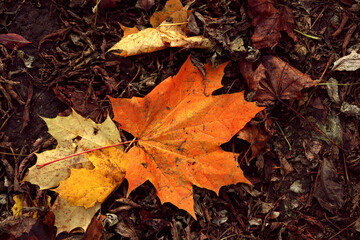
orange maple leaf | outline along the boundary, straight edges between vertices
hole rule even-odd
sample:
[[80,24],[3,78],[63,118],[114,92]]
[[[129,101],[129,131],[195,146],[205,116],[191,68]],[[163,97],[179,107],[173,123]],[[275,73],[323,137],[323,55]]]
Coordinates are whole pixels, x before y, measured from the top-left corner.
[[206,78],[191,62],[189,57],[176,76],[168,78],[160,84],[144,98],[134,97],[130,99],[111,99],[116,121],[121,124],[122,129],[134,135],[138,140],[137,144],[124,155],[129,165],[127,169],[126,176],[129,182],[129,192],[148,180],[154,185],[161,202],[170,202],[178,207],[187,211],[195,218],[193,195],[193,185],[209,189],[218,192],[221,186],[242,182],[249,183],[239,167],[236,159],[237,154],[221,150],[220,144],[227,142],[255,116],[262,108],[258,107],[253,103],[246,102],[242,92],[216,96],[212,95],[213,91],[222,87],[221,81],[226,63],[214,70],[208,63],[205,67],[206,71]]

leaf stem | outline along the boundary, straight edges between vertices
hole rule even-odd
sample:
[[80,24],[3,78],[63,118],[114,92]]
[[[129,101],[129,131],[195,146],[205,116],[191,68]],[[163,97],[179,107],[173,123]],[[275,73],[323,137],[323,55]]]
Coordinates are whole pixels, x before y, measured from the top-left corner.
[[135,142],[139,141],[137,140],[130,140],[132,141],[128,141],[117,143],[112,145],[104,146],[87,150],[82,152],[76,153],[62,158],[56,159],[52,161],[39,165],[36,165],[37,169],[40,169],[50,164],[67,159],[73,157],[83,154],[98,150],[104,149],[107,148],[114,147],[118,146]]
[[293,29],[294,31],[306,37],[316,40],[321,40],[321,38],[319,37],[314,36],[307,34],[304,33],[296,29]]
[[290,152],[292,149],[292,147],[286,136],[284,132],[276,120],[275,121],[276,125],[277,125],[281,132],[283,136],[289,147]]

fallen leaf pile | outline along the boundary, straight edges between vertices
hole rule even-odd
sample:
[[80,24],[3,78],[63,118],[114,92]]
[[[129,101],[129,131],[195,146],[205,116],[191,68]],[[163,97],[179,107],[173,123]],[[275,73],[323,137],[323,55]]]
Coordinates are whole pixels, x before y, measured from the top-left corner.
[[[148,180],[154,185],[161,202],[170,202],[179,208],[187,211],[195,218],[193,194],[193,185],[218,192],[222,186],[242,182],[249,183],[238,166],[237,158],[239,154],[223,151],[220,145],[227,142],[235,135],[250,142],[253,158],[259,153],[271,136],[270,132],[260,131],[257,126],[246,125],[262,108],[245,101],[243,92],[221,95],[211,95],[214,91],[222,87],[221,83],[226,63],[214,70],[208,63],[201,72],[188,58],[176,76],[167,78],[144,98],[134,97],[130,99],[120,98],[110,98],[114,113],[114,120],[118,122],[121,129],[135,136],[136,142],[125,152],[122,147],[111,147],[93,151],[61,161],[54,162],[42,168],[32,167],[26,180],[45,189],[53,188],[60,194],[52,209],[56,217],[56,225],[60,231],[69,231],[75,227],[87,227],[100,205],[126,177],[129,183],[128,194],[133,190]],[[145,29],[139,32],[136,28],[124,28],[124,38],[108,51],[119,50],[121,56],[128,56],[156,51],[169,47],[209,47],[213,44],[206,38],[199,36],[187,37],[187,24],[188,10],[178,0],[169,0],[163,10],[154,14],[150,21],[155,28]],[[45,119],[50,133],[58,142],[56,149],[37,154],[38,158],[37,165],[42,165],[67,156],[95,148],[121,143],[119,132],[114,123],[108,118],[101,124],[96,124],[74,112],[70,116]],[[240,70],[254,94],[253,98],[261,103],[271,103],[278,99],[296,99],[301,97],[301,90],[305,87],[315,86],[317,82],[276,57],[264,56],[255,64],[244,60],[239,62]],[[275,26],[282,25],[286,9],[280,14],[271,4],[267,3],[269,12],[264,15],[275,21]],[[276,44],[279,39],[279,31],[290,31],[289,23],[287,28],[275,29],[277,33],[269,39],[254,41],[259,47],[264,47],[261,42]],[[252,22],[260,24],[255,31],[253,38],[264,28],[270,28],[266,19],[255,17]],[[249,4],[254,16],[257,10],[252,0]]]
[[[62,206],[55,214],[59,215],[60,210],[69,211],[62,215],[56,224],[67,230],[72,228],[66,222],[73,211],[66,204],[77,206],[83,212],[76,219],[78,226],[80,222],[89,224],[90,216],[99,208],[99,204],[123,181],[125,169],[129,185],[129,193],[148,179],[154,185],[161,202],[171,202],[176,206],[187,211],[195,218],[193,195],[193,185],[209,189],[218,192],[221,186],[243,182],[249,183],[236,162],[237,154],[221,150],[220,144],[227,142],[255,116],[262,109],[253,103],[246,102],[242,93],[237,93],[213,96],[211,92],[222,87],[221,81],[226,64],[221,65],[218,69],[213,69],[209,64],[205,66],[206,79],[200,70],[192,64],[189,57],[176,76],[168,78],[160,84],[144,98],[118,99],[111,98],[115,117],[121,128],[134,135],[139,141],[127,152],[113,147],[95,151],[51,164],[39,169],[33,166],[26,180],[38,185],[43,189],[60,186],[54,190],[60,193],[60,200],[55,204],[55,208]],[[59,141],[56,149],[38,154],[38,165],[81,151],[120,142],[119,133],[114,124],[109,118],[103,124],[96,124],[74,112],[69,116],[46,120],[50,133]],[[87,214],[84,208],[90,208],[91,214]],[[89,216],[84,220],[84,215]]]
[[122,51],[118,55],[126,57],[145,53],[149,53],[161,50],[170,47],[206,48],[211,48],[215,45],[210,40],[202,36],[188,36],[187,22],[188,14],[188,6],[183,7],[179,0],[169,0],[162,11],[157,12],[151,17],[150,22],[154,28],[148,28],[141,31],[138,31],[136,27],[132,28],[122,27],[124,34],[123,38],[107,51]]

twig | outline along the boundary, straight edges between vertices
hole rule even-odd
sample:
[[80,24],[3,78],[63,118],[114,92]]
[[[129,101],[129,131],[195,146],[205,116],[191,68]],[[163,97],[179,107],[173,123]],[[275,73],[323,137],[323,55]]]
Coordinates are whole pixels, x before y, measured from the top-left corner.
[[346,54],[346,49],[350,41],[351,37],[355,31],[357,27],[357,24],[353,23],[347,33],[346,33],[342,47],[342,55],[345,56]]
[[332,35],[333,38],[337,36],[341,33],[345,26],[349,18],[348,14],[345,12],[343,12],[343,17],[339,27]]
[[333,239],[335,237],[340,234],[344,231],[346,230],[353,225],[358,221],[360,220],[360,217],[353,222],[341,230],[337,233],[333,235],[329,238],[329,240]]
[[310,27],[310,29],[312,29],[316,23],[320,18],[320,16],[321,18],[324,12],[328,7],[324,7],[326,8],[323,8],[318,16]]
[[321,82],[323,78],[323,77],[325,74],[330,65],[333,61],[335,57],[335,54],[332,54],[328,61],[326,66],[321,76],[320,77],[319,82]]
[[344,152],[341,154],[343,154],[343,158],[344,170],[346,181],[348,184],[349,182],[349,178],[347,168],[346,160]]

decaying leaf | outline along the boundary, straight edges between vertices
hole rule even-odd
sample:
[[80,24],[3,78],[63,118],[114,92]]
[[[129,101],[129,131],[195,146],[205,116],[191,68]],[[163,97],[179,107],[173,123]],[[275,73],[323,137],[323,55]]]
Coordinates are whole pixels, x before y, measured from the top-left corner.
[[[45,123],[46,122],[49,129],[49,133],[57,140],[58,144],[55,149],[37,154],[37,165],[44,164],[53,160],[68,156],[76,153],[95,148],[117,143],[121,142],[119,133],[115,125],[109,117],[101,124],[95,124],[92,120],[84,118],[75,112],[73,110],[72,114],[67,117],[59,117],[52,119],[44,118]],[[40,189],[47,189],[57,187],[59,183],[69,177],[71,168],[85,168],[92,169],[93,165],[86,155],[81,155],[65,160],[67,161],[61,161],[51,164],[39,169],[35,165],[29,169],[29,173],[25,180],[40,186]]]
[[[15,203],[12,209],[14,217],[9,217],[1,221],[0,222],[0,239],[55,239],[54,228],[54,214],[51,212],[41,211],[37,211],[41,209],[36,207],[36,201],[34,200],[31,201],[29,194],[19,194],[14,196]],[[50,201],[49,195],[47,201],[45,204],[46,206]],[[39,212],[41,214],[41,218],[38,217]]]
[[274,121],[270,118],[269,118],[264,121],[264,126],[260,125],[251,124],[251,122],[247,123],[245,127],[238,133],[238,138],[243,139],[249,142],[252,153],[249,159],[250,160],[251,160],[257,156],[265,146],[268,141],[272,136],[275,132],[273,131],[268,130],[273,122]]
[[221,81],[226,64],[222,64],[218,69],[213,69],[208,63],[205,67],[207,75],[205,79],[201,73],[191,62],[189,57],[176,76],[167,79],[161,83],[151,92],[143,98],[134,97],[130,99],[111,99],[115,116],[114,120],[120,123],[122,129],[131,133],[138,139],[138,143],[123,155],[131,165],[127,168],[126,177],[129,182],[129,193],[148,179],[156,187],[158,196],[162,202],[170,202],[178,207],[187,211],[195,218],[193,195],[193,185],[206,188],[218,192],[221,186],[241,182],[248,182],[238,165],[236,158],[237,154],[224,151],[220,148],[220,144],[227,142],[252,118],[262,109],[251,103],[245,101],[242,93],[237,93],[215,96],[211,95],[214,90],[222,87]]
[[360,69],[360,54],[355,51],[353,51],[348,55],[343,57],[334,62],[334,65],[332,69],[334,71],[355,71],[359,69]]
[[13,33],[10,33],[6,34],[0,34],[0,44],[4,44],[6,47],[11,49],[24,47],[26,45],[32,42],[30,42],[20,35]]
[[251,24],[255,27],[255,31],[252,37],[252,46],[258,49],[265,48],[271,48],[275,47],[278,43],[281,37],[281,32],[285,32],[296,42],[296,37],[293,32],[294,22],[292,10],[286,7],[282,7],[280,11],[274,7],[274,0],[248,0],[249,9],[248,14],[252,20]]
[[155,2],[154,0],[138,0],[138,3],[140,7],[146,11],[150,10],[153,6],[154,6]]
[[305,88],[316,86],[318,82],[311,79],[309,75],[305,74],[278,58],[273,56],[264,56],[259,59],[259,65],[254,69],[255,64],[245,60],[240,61],[239,64],[240,70],[246,81],[250,89],[254,94],[253,99],[261,103],[270,104],[278,99],[287,100],[300,99],[302,96],[301,91]]
[[333,162],[332,162],[325,157],[321,166],[321,170],[318,184],[315,189],[314,196],[319,202],[322,207],[330,212],[334,214],[344,205],[344,199],[345,195],[344,190],[344,186],[339,182],[336,168]]
[[84,237],[83,240],[99,240],[104,239],[103,236],[105,232],[105,228],[104,227],[103,222],[106,218],[106,216],[105,215],[102,215],[98,216],[94,216],[91,221],[87,229]]
[[98,203],[94,206],[90,208],[81,207],[77,206],[70,206],[68,202],[64,198],[58,197],[55,201],[53,205],[51,210],[55,216],[55,225],[57,228],[57,233],[60,233],[64,231],[70,232],[73,228],[81,227],[86,230],[92,219],[94,215],[100,208],[101,203]]
[[19,216],[17,217],[9,217],[4,220],[0,222],[0,233],[5,233],[9,234],[12,238],[7,238],[10,239],[18,239],[23,235],[27,235],[25,234],[30,233],[33,227],[38,221],[37,219],[30,216]]
[[[166,4],[163,10],[153,15],[151,19],[151,22],[155,28],[148,28],[138,32],[134,28],[128,29],[122,25],[124,32],[124,37],[107,51],[121,51],[121,53],[114,53],[124,57],[153,52],[161,50],[170,47],[208,48],[215,46],[210,40],[201,36],[195,36],[189,37],[187,27],[188,7],[183,7],[179,0],[173,0]],[[161,20],[166,19],[158,26],[159,21],[163,21]]]

